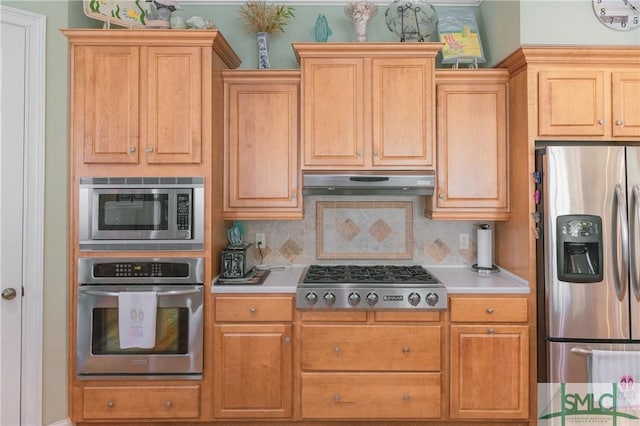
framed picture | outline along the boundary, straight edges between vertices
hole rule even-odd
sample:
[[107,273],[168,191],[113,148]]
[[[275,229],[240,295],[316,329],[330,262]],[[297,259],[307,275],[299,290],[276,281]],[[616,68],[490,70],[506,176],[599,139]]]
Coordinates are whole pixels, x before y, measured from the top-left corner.
[[141,0],[83,0],[83,7],[85,15],[94,19],[105,22],[107,28],[112,24],[128,28],[146,27],[147,23],[147,16],[149,13],[151,3]]
[[444,46],[442,50],[442,64],[448,64],[468,63],[474,64],[486,62],[481,41],[476,19],[475,8],[471,7],[444,7],[438,9],[438,31],[439,41],[443,42]]

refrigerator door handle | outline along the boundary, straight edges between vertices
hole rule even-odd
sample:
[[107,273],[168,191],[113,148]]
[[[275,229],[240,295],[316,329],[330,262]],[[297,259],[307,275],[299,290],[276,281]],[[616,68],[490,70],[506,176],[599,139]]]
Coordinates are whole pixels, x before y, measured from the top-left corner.
[[[614,216],[617,220],[620,226],[620,236],[615,232],[615,228],[612,234],[613,242],[612,246],[614,259],[613,265],[614,269],[614,279],[616,287],[616,295],[621,302],[625,297],[628,286],[628,275],[626,271],[629,271],[629,253],[628,249],[629,233],[626,210],[626,198],[619,183],[615,187],[615,202],[617,205],[617,218],[614,211]],[[619,268],[618,254],[618,248],[621,248],[622,255],[622,269]],[[618,244],[618,236],[620,237],[621,243],[621,247]]]
[[633,212],[630,217],[630,234],[632,240],[630,246],[631,270],[631,284],[636,300],[640,302],[640,265],[638,265],[638,257],[637,246],[640,242],[635,240],[637,234],[637,230],[640,225],[640,187],[636,183],[632,190],[632,201],[631,205],[633,209]]

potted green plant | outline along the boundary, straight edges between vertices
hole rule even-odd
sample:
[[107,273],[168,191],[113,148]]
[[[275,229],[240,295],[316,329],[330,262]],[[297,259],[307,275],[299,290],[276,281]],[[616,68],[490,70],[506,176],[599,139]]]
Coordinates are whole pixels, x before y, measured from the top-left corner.
[[270,68],[268,56],[268,36],[278,32],[284,32],[284,27],[289,19],[294,17],[294,8],[290,6],[267,3],[265,0],[253,0],[243,4],[239,10],[240,17],[243,19],[245,28],[250,32],[255,33],[258,41],[259,60],[258,69],[266,69]]

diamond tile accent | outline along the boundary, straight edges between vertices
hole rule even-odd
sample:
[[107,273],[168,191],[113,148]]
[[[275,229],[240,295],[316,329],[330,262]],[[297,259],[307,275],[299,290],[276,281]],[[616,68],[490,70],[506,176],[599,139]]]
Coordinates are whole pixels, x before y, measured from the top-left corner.
[[358,226],[352,219],[348,218],[343,222],[338,225],[337,230],[338,234],[347,241],[351,241],[362,231]]
[[393,231],[393,230],[384,220],[380,218],[374,222],[369,229],[370,234],[376,241],[381,242],[385,240]]
[[293,262],[296,258],[302,254],[304,250],[302,246],[301,246],[294,240],[290,238],[282,245],[279,251],[283,257],[285,257],[289,262]]
[[430,245],[426,250],[427,254],[439,263],[443,261],[451,252],[451,250],[441,239],[436,239],[433,244]]

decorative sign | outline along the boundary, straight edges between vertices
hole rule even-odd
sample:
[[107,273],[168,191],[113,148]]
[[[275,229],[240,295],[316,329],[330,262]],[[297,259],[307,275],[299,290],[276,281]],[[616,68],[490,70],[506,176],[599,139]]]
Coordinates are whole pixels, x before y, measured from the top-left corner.
[[486,62],[479,34],[474,8],[464,7],[451,7],[438,10],[438,24],[439,40],[445,44],[442,50],[443,59],[441,63],[448,64],[469,63],[474,64]]

